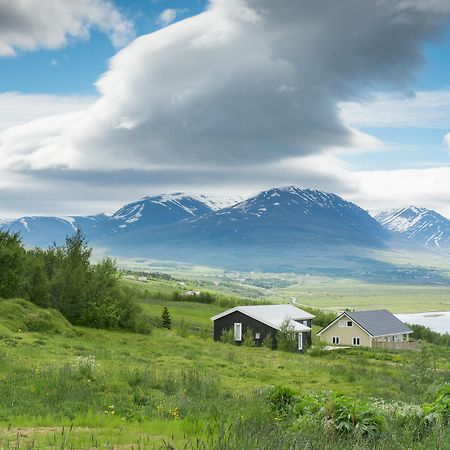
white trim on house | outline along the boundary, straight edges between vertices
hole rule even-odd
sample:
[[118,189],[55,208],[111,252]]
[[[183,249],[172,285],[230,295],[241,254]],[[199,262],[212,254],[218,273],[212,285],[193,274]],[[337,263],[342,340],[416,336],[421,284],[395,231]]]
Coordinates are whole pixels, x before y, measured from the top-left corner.
[[297,340],[298,338],[298,350],[303,350],[303,334],[304,333],[300,332],[298,334]]
[[234,337],[235,341],[242,341],[242,323],[234,323]]
[[375,335],[377,336],[371,335],[374,338],[384,337],[391,336],[401,335],[410,334],[414,332],[414,331],[406,331],[404,332],[396,333],[392,333],[381,335]]
[[[333,321],[324,328],[317,333],[317,336],[319,336],[326,330],[334,324],[339,320],[341,320],[344,315],[347,319],[347,321],[351,321],[354,325],[355,324],[370,337],[374,337],[366,330],[344,312]],[[342,328],[347,328],[347,324],[344,326],[339,326]]]

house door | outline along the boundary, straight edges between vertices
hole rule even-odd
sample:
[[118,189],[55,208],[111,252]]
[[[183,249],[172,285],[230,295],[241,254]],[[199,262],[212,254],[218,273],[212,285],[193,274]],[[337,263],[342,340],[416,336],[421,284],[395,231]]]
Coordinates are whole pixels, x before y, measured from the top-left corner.
[[302,350],[303,348],[303,333],[299,332],[298,335],[298,350]]

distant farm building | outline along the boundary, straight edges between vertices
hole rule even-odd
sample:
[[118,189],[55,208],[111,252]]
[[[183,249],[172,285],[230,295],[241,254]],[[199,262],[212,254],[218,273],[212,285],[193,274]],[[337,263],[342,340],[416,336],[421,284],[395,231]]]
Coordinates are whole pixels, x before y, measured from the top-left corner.
[[408,349],[412,347],[409,342],[409,336],[413,331],[391,313],[387,310],[373,310],[371,311],[345,311],[329,324],[317,333],[322,341],[334,346],[357,346],[393,349]]
[[224,332],[232,330],[236,343],[241,344],[248,329],[252,330],[254,340],[257,346],[261,346],[263,340],[267,337],[273,338],[273,344],[275,348],[277,344],[276,341],[277,334],[284,323],[288,323],[293,332],[294,338],[296,339],[298,352],[311,345],[311,334],[312,320],[315,316],[292,305],[285,304],[275,305],[239,306],[228,310],[211,318],[214,323],[214,339],[219,340]]

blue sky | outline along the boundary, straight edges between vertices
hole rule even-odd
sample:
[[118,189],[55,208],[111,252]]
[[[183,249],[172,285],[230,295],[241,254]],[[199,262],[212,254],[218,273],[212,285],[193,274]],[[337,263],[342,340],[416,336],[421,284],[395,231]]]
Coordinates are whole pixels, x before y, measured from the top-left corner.
[[[248,194],[274,185],[291,184],[333,191],[368,208],[399,207],[410,203],[433,208],[450,216],[450,61],[450,6],[446,0],[436,0],[429,8],[419,0],[400,1],[390,4],[392,11],[378,10],[378,2],[343,0],[338,6],[325,0],[296,0],[276,4],[269,0],[215,0],[204,15],[209,0],[83,0],[67,3],[62,0],[17,0],[22,6],[18,20],[14,2],[0,6],[0,17],[17,19],[3,35],[0,27],[0,166],[0,215],[92,213],[112,210],[124,202],[153,193],[186,190]],[[38,22],[32,12],[35,7],[46,9],[51,20]],[[405,22],[395,20],[395,14],[409,14],[399,8],[404,2],[412,12]],[[100,93],[94,85],[103,75]]]
[[[74,40],[69,46],[56,50],[44,50],[33,52],[20,52],[18,57],[0,59],[0,91],[17,91],[25,93],[36,93],[57,94],[72,93],[95,94],[95,81],[107,68],[108,61],[117,51],[105,34],[99,32],[93,29],[89,40],[85,41]],[[206,0],[139,0],[135,1],[127,0],[122,0],[114,2],[122,12],[133,21],[137,36],[149,33],[161,27],[158,22],[158,18],[162,11],[171,8],[179,10],[177,20],[197,14],[205,8]]]

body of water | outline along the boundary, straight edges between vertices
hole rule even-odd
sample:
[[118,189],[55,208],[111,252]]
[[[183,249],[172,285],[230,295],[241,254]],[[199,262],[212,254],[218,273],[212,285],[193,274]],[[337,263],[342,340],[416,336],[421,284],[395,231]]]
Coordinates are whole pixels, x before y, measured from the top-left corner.
[[445,311],[441,312],[430,312],[410,314],[395,314],[395,316],[404,322],[412,324],[422,325],[427,327],[436,332],[444,334],[445,333],[450,333],[450,311]]

